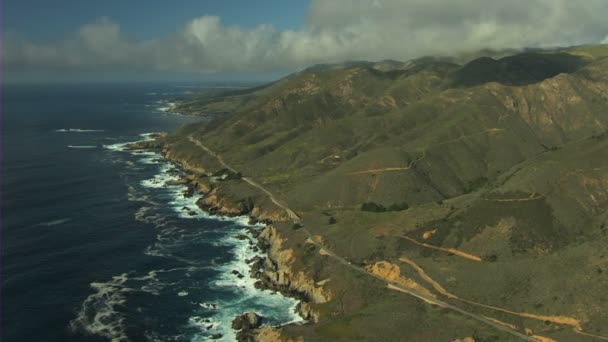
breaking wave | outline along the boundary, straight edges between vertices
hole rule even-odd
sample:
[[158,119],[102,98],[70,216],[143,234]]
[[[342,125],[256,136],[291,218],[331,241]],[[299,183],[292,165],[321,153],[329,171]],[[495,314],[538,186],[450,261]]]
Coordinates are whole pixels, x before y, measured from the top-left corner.
[[[112,154],[117,158],[121,158],[127,166],[137,164],[144,168],[132,173],[127,184],[127,199],[138,207],[133,211],[134,219],[154,229],[157,237],[142,252],[142,266],[114,277],[108,281],[90,283],[93,293],[83,301],[75,319],[70,324],[72,329],[103,336],[116,341],[127,341],[134,338],[149,340],[199,341],[208,340],[211,335],[220,334],[223,341],[233,341],[236,337],[231,325],[232,319],[243,312],[254,311],[266,317],[267,324],[274,325],[303,321],[295,312],[297,301],[274,292],[255,288],[255,280],[249,276],[248,260],[261,255],[257,248],[252,230],[262,229],[263,225],[248,225],[249,217],[230,218],[210,215],[195,205],[199,197],[188,192],[187,186],[177,182],[182,176],[181,170],[165,160],[156,152],[127,150],[127,142],[103,146],[110,152],[129,152]],[[153,133],[141,135],[142,139],[152,139]],[[133,326],[137,327],[137,332],[133,332]]]
[[68,133],[82,133],[99,132],[103,132],[106,130],[100,129],[90,129],[70,128],[63,128],[61,129],[56,129],[55,132]]

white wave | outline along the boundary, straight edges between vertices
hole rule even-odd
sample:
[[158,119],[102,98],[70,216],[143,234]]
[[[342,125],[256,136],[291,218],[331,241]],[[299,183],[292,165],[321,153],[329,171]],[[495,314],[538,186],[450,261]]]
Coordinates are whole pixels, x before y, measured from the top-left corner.
[[[130,185],[128,185],[127,197],[128,201],[135,202],[143,202],[147,203],[151,205],[157,206],[159,204],[150,199],[151,198],[147,195],[149,194],[143,194],[138,191],[134,186]],[[143,207],[139,209],[142,210],[147,210],[148,208],[147,207]],[[145,209],[142,208],[147,208]]]
[[138,150],[136,150],[132,152],[133,155],[140,156],[156,156],[160,157],[161,156],[159,153],[152,151]]
[[157,107],[157,110],[160,112],[176,114],[178,113],[174,113],[175,108],[177,107],[177,103],[173,102],[168,102],[161,100],[156,102],[161,105]]
[[128,278],[127,274],[123,274],[113,277],[110,281],[103,283],[90,283],[95,292],[86,298],[81,307],[75,319],[70,322],[71,329],[75,331],[80,330],[93,334],[104,336],[114,341],[123,341],[127,340],[124,321],[125,317],[117,311],[117,308],[124,305],[126,301],[125,294],[134,290],[124,286]]
[[126,147],[133,142],[127,142],[125,143],[119,143],[108,145],[103,145],[104,148],[115,151],[131,151]]
[[[159,134],[158,132],[151,132],[147,133],[138,134],[142,139],[121,143],[111,144],[107,145],[103,145],[104,148],[115,151],[127,152],[136,153],[141,153],[142,151],[134,151],[130,149],[127,149],[128,145],[139,142],[146,141],[150,141],[155,139],[155,136]],[[151,152],[154,153],[156,152]]]
[[94,149],[98,147],[94,145],[69,145],[66,147],[74,149]]
[[179,178],[179,176],[167,174],[168,173],[162,173],[155,175],[153,178],[144,180],[139,183],[142,185],[148,188],[164,188],[166,187],[168,182],[173,181],[177,181]]
[[199,307],[200,306],[206,309],[215,310],[219,309],[219,305],[212,303],[199,303]]
[[143,206],[135,212],[134,216],[137,221],[149,224],[153,224],[157,228],[161,228],[166,226],[165,218],[162,214],[156,213],[149,213],[154,208],[152,207]]
[[[203,303],[198,305],[208,310],[213,310],[209,312],[219,324],[213,327],[212,331],[208,330],[206,325],[190,324],[199,328],[200,333],[191,341],[205,341],[211,333],[222,333],[221,341],[233,341],[237,338],[235,332],[231,327],[232,320],[237,316],[245,312],[253,311],[282,324],[305,322],[296,312],[296,307],[299,301],[295,299],[283,296],[270,290],[262,290],[255,287],[256,279],[249,277],[250,266],[246,261],[256,256],[264,256],[260,251],[254,251],[248,240],[240,240],[234,236],[245,235],[254,240],[250,232],[240,221],[231,228],[230,237],[223,240],[233,247],[234,261],[215,267],[222,272],[220,277],[211,283],[212,287],[231,290],[235,293],[227,299],[221,299],[213,302],[220,310],[214,310],[213,304]],[[194,316],[190,318],[195,321],[200,321],[201,316]]]
[[70,128],[61,128],[63,129],[59,129],[55,130],[55,132],[68,133],[81,133],[100,132],[104,132],[104,130],[100,129],[88,129]]
[[[152,224],[158,229],[156,241],[144,250],[144,254],[175,260],[192,269],[209,268],[220,272],[220,276],[208,283],[211,288],[217,288],[224,292],[228,291],[234,294],[221,299],[205,298],[206,303],[199,303],[200,307],[192,312],[187,324],[199,330],[191,341],[207,340],[210,335],[220,333],[223,341],[234,341],[237,335],[230,325],[234,317],[244,312],[255,311],[268,318],[272,322],[289,323],[303,321],[294,311],[298,301],[267,290],[255,289],[255,280],[248,275],[250,267],[245,261],[262,254],[253,250],[250,241],[256,241],[246,227],[250,227],[248,216],[226,217],[210,215],[199,208],[196,204],[199,196],[186,196],[187,185],[167,183],[181,178],[181,173],[173,164],[159,159],[161,155],[155,152],[143,151],[128,151],[141,163],[158,163],[158,171],[153,177],[139,182],[143,189],[135,185],[129,187],[129,200],[141,200],[149,202],[136,211],[135,218],[140,221]],[[141,291],[155,295],[165,294],[170,290],[175,297],[187,297],[195,306],[200,299],[190,287],[175,283],[159,280],[158,273],[164,270],[159,270],[131,280],[141,282],[136,285],[129,283],[132,291]],[[234,257],[231,262],[218,265],[200,266],[200,260],[183,258],[178,251],[191,242],[229,247]],[[200,230],[189,230],[182,227],[171,218],[162,213],[158,203],[152,204],[149,198],[158,192],[171,198],[166,202],[181,219],[207,219],[233,222],[227,226],[223,225],[220,231]],[[98,331],[104,336],[117,335],[124,323],[118,315],[118,323],[108,327],[94,324],[96,319],[89,318],[89,329]],[[128,143],[103,146],[111,150],[124,151]],[[142,139],[153,139],[153,133],[140,135]],[[241,240],[235,237],[241,234],[246,235],[250,239]],[[219,235],[218,238],[209,239],[210,234]],[[216,304],[216,309],[207,302]],[[186,272],[181,279],[188,276]],[[255,226],[262,227],[262,223]]]
[[160,153],[152,151],[135,151],[131,153],[134,155],[143,157],[138,160],[138,162],[142,164],[153,165],[161,164],[165,163],[165,161]]
[[[203,331],[210,333],[216,333],[219,327],[220,327],[220,323],[213,319],[209,317],[196,316],[192,316],[188,320],[189,325]],[[230,341],[234,341],[237,339],[226,339],[227,336],[223,336],[222,339],[217,339],[220,341],[226,340]],[[190,341],[197,341],[200,339],[193,339]],[[207,340],[206,338],[203,340]]]
[[53,226],[60,225],[67,222],[71,221],[71,218],[62,218],[64,219],[59,219],[41,223],[36,224],[36,226]]
[[144,137],[143,141],[147,141],[154,140],[157,135],[161,133],[157,132],[147,132],[149,133],[143,133],[138,135],[142,137],[143,139]]

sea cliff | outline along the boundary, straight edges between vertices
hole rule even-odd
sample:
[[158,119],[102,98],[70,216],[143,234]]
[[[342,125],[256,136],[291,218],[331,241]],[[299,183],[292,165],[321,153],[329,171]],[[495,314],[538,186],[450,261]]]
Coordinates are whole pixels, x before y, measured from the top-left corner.
[[[308,322],[315,323],[320,319],[320,313],[314,309],[314,305],[327,302],[331,299],[331,293],[303,270],[296,266],[294,249],[286,246],[287,238],[272,224],[290,222],[290,217],[285,211],[268,200],[265,194],[259,193],[248,184],[237,177],[233,177],[225,170],[217,170],[217,166],[205,166],[204,162],[191,160],[182,156],[163,140],[168,136],[160,133],[154,140],[144,141],[129,145],[133,149],[160,149],[166,159],[180,166],[184,173],[178,182],[187,186],[188,196],[200,196],[197,205],[202,209],[214,215],[233,217],[240,216],[249,216],[251,223],[261,222],[265,224],[262,230],[252,230],[253,235],[257,238],[256,248],[264,252],[262,257],[257,257],[250,260],[250,276],[257,279],[256,287],[278,292],[285,296],[301,300],[296,309],[298,314]],[[281,341],[281,327],[262,326],[254,329],[242,329],[237,336],[240,341]],[[248,189],[242,193],[236,192],[234,188]]]

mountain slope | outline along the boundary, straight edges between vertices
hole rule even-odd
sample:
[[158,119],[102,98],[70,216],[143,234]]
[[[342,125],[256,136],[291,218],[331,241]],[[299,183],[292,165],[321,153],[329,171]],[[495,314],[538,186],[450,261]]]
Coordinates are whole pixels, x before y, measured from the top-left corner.
[[[276,194],[301,216],[312,234],[318,235],[327,247],[371,272],[388,263],[438,296],[525,332],[527,328],[557,340],[594,340],[588,334],[608,336],[608,318],[605,307],[608,225],[608,46],[585,46],[520,54],[497,59],[481,58],[462,65],[430,58],[405,62],[388,61],[313,67],[259,89],[216,97],[212,101],[230,104],[232,113],[212,121],[183,127],[165,139],[167,152],[182,161],[211,170],[220,168],[190,141],[201,141],[233,167]],[[321,318],[315,327],[285,327],[283,336],[303,336],[312,340],[371,339],[379,333],[388,338],[404,335],[399,316],[387,317],[380,312],[391,309],[395,296],[302,247],[303,237],[288,224],[276,225],[292,244],[296,267],[320,280],[331,278],[327,285],[333,294],[343,293],[342,299],[314,305]],[[446,331],[427,334],[410,324],[409,339],[445,340],[474,334],[508,341],[505,336],[448,314],[409,303],[403,316],[446,325]],[[215,192],[231,198],[245,198],[238,179],[215,184]],[[476,259],[459,258],[461,252]]]

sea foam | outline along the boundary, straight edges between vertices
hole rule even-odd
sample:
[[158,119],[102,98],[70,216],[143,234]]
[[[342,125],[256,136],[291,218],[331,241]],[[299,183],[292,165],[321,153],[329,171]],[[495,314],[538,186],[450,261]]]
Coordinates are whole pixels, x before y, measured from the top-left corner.
[[[255,287],[256,279],[249,277],[250,266],[246,261],[263,254],[254,248],[255,238],[251,233],[251,229],[263,229],[263,224],[249,225],[249,216],[227,217],[211,215],[197,207],[196,202],[200,196],[186,196],[187,185],[173,183],[183,175],[172,163],[162,160],[160,154],[153,152],[127,150],[126,143],[103,146],[112,151],[128,152],[137,158],[137,162],[157,167],[157,171],[152,177],[128,186],[128,198],[132,201],[139,201],[143,204],[135,213],[135,219],[152,225],[157,229],[156,240],[144,250],[144,254],[176,261],[189,269],[181,272],[172,277],[185,277],[204,268],[211,268],[216,275],[205,285],[218,295],[215,299],[209,292],[201,299],[199,289],[176,282],[165,282],[164,270],[156,270],[138,277],[125,274],[115,277],[110,282],[91,284],[96,291],[85,301],[74,324],[92,332],[114,339],[124,338],[125,317],[121,313],[120,306],[125,304],[127,294],[134,291],[147,293],[151,295],[160,295],[166,288],[175,298],[192,302],[194,308],[185,323],[194,334],[187,333],[191,341],[204,341],[214,334],[222,334],[222,341],[234,341],[237,335],[231,327],[232,319],[245,312],[254,311],[266,317],[267,324],[283,324],[303,321],[294,309],[299,301],[268,290],[262,290]],[[200,260],[189,258],[181,252],[184,248],[201,247],[207,244],[228,249],[229,261],[224,257],[210,259],[211,266],[202,266]],[[225,222],[214,229],[212,225],[203,229],[184,229],[178,220],[213,220]],[[169,206],[175,214],[174,218],[167,215],[161,209],[163,205]],[[152,139],[153,133],[141,135],[141,139]],[[164,205],[154,194],[162,194]],[[241,235],[248,238],[236,238]]]
[[104,132],[104,130],[100,129],[90,129],[70,128],[63,128],[61,129],[56,129],[55,132],[66,133],[81,133],[100,132]]

